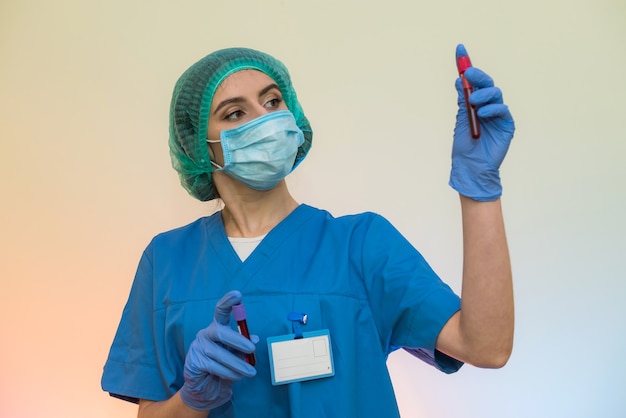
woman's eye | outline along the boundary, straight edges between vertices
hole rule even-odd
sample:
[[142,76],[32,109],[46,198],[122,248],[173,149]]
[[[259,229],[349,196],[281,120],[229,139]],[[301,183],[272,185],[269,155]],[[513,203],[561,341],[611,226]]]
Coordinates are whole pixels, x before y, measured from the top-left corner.
[[280,98],[275,98],[270,100],[266,103],[266,107],[269,108],[275,108],[279,107],[282,102],[282,99]]
[[242,117],[243,116],[243,112],[241,110],[237,110],[227,114],[224,118],[226,120],[232,120],[230,121],[236,120]]

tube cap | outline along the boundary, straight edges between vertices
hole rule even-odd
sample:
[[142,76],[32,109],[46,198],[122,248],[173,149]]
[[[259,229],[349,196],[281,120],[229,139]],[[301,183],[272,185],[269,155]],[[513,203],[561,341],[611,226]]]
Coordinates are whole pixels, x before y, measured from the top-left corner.
[[457,66],[459,74],[463,74],[467,68],[468,68],[472,66],[469,56],[465,55],[466,56],[461,56],[457,58]]
[[243,303],[239,303],[241,304],[233,305],[232,308],[235,320],[238,321],[245,320],[246,318],[246,312]]

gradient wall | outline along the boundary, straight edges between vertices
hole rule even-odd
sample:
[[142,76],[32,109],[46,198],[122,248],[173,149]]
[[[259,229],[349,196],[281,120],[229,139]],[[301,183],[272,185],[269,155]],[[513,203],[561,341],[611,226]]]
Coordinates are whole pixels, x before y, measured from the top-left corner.
[[290,67],[300,99],[315,131],[313,152],[288,180],[296,199],[340,214],[372,210],[387,216],[423,253],[445,280],[460,291],[461,237],[458,197],[447,185],[452,132],[456,105],[454,51],[457,42],[465,42],[475,65],[488,71],[503,89],[519,128],[502,171],[505,190],[503,199],[515,277],[517,323],[515,351],[508,365],[500,370],[465,369],[447,377],[399,352],[388,360],[404,417],[502,418],[555,417],[622,417],[626,415],[625,269],[626,231],[624,100],[626,93],[626,4],[618,0],[545,1],[507,2],[495,0],[420,2],[405,0],[371,1],[156,1],[4,0],[0,4],[0,183],[1,187],[0,280],[0,418],[135,417],[136,408],[102,393],[99,384],[101,371],[142,250],[154,234],[187,223],[216,209],[186,195],[170,165],[166,141],[169,99],[174,82],[186,67],[215,48],[245,46],[262,49],[282,59]]

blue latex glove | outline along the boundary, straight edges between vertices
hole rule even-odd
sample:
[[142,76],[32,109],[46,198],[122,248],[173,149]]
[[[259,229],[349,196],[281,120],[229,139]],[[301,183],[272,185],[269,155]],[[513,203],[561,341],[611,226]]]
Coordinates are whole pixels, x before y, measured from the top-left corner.
[[252,342],[230,327],[230,318],[233,305],[241,303],[243,297],[239,291],[230,291],[218,302],[215,309],[214,320],[209,327],[198,332],[196,338],[189,347],[184,366],[184,378],[185,382],[179,393],[183,401],[190,407],[196,410],[209,411],[229,401],[232,395],[232,382],[256,375],[256,369],[245,362],[245,354],[253,352],[258,341],[258,336],[251,336]]
[[[470,133],[467,112],[460,77],[456,82],[459,106],[454,134],[452,154],[452,166],[449,185],[463,195],[478,201],[492,201],[498,199],[502,193],[499,169],[508,149],[514,133],[515,128],[514,121],[508,108],[503,102],[502,93],[498,87],[494,87],[493,80],[484,72],[474,67],[470,67],[465,72],[465,77],[475,89],[469,99],[471,104],[476,106],[481,128],[481,135],[479,139],[472,139]],[[456,57],[468,56],[465,48],[461,43],[456,50]]]

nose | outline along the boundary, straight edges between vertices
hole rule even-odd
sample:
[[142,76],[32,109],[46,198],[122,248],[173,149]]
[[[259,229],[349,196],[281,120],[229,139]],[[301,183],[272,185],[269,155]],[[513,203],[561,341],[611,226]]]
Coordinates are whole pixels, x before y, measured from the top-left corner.
[[250,113],[251,119],[255,119],[259,117],[269,113],[273,111],[273,109],[269,109],[259,103],[255,103],[253,107],[250,109]]

